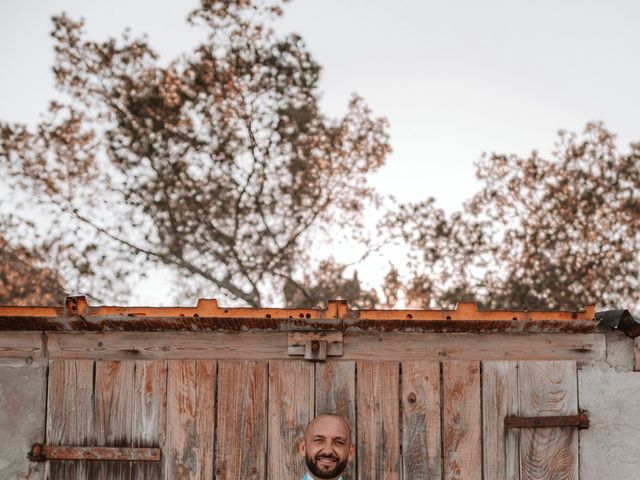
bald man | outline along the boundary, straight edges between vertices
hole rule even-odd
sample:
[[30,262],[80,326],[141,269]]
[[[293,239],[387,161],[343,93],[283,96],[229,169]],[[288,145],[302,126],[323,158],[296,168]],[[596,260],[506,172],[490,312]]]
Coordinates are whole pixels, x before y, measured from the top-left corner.
[[354,447],[351,437],[351,429],[349,424],[343,417],[333,414],[324,414],[313,419],[306,427],[303,438],[299,446],[300,453],[305,459],[308,471],[303,480],[341,480],[348,463],[354,455]]

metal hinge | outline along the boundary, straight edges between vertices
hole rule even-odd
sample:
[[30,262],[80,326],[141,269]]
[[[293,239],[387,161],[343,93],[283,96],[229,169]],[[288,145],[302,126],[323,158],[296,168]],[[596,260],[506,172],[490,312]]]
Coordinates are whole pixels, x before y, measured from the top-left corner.
[[40,443],[34,443],[31,449],[27,456],[29,460],[41,462],[47,461],[76,460],[93,460],[116,461],[136,461],[155,462],[160,461],[161,456],[161,452],[160,448],[97,447],[71,446],[56,446],[44,445]]
[[537,428],[560,427],[576,427],[580,429],[589,429],[589,421],[588,412],[582,410],[581,413],[577,415],[561,416],[537,416],[533,417],[517,416],[506,416],[504,423],[506,428]]
[[342,356],[343,352],[343,332],[294,332],[288,334],[288,354],[291,356],[303,356],[306,360],[317,361],[325,361],[327,356]]

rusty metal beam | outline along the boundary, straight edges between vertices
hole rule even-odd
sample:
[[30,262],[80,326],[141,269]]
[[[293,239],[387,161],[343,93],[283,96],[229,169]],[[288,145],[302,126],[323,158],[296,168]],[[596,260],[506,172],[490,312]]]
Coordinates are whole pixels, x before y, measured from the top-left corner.
[[226,308],[218,306],[217,300],[200,299],[196,307],[91,307],[84,297],[68,297],[64,307],[0,307],[0,331],[74,331],[95,332],[118,331],[287,331],[402,332],[471,333],[591,333],[597,330],[594,306],[578,311],[478,310],[476,303],[459,303],[454,310],[351,310],[345,301],[329,301],[325,309],[256,308]]
[[161,456],[161,452],[160,448],[138,448],[116,447],[95,447],[73,446],[53,446],[36,443],[33,446],[27,457],[32,461],[52,461],[75,460],[114,461],[133,461],[156,462],[160,461]]
[[509,416],[505,417],[505,428],[538,428],[561,427],[577,427],[580,429],[589,429],[589,418],[586,412],[579,413],[581,414],[569,416],[538,416],[534,417],[514,416]]

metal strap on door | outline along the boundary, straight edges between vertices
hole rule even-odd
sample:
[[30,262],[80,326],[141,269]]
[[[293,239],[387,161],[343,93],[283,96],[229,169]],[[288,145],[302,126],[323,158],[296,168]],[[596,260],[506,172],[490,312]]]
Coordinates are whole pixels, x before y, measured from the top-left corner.
[[28,455],[29,460],[41,462],[47,461],[84,460],[117,461],[134,461],[157,462],[161,460],[161,452],[160,448],[130,448],[108,447],[60,446],[43,445],[39,443],[34,443]]

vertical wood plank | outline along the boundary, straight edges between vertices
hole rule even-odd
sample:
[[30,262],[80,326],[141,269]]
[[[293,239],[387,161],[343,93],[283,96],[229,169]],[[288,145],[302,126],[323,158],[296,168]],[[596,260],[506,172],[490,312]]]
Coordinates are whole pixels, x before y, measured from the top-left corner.
[[[135,361],[135,368],[133,403],[133,430],[132,447],[164,447],[166,423],[166,397],[167,365],[165,361]],[[159,462],[133,462],[131,480],[162,480],[164,473]]]
[[[577,370],[575,361],[563,361],[561,362],[519,362],[520,415],[527,416],[577,415]],[[566,480],[578,480],[578,436],[577,429],[573,427],[556,427],[550,428],[521,429],[520,437],[520,467],[522,480],[539,480],[543,479]]]
[[295,479],[302,478],[305,471],[305,464],[298,451],[299,442],[306,426],[313,416],[314,408],[314,366],[311,362],[297,361],[273,361],[269,364],[268,447],[268,480]]
[[357,471],[359,479],[374,480],[400,480],[401,471],[400,455],[399,400],[399,362],[357,362],[357,403],[358,407],[357,416]]
[[403,467],[403,479],[420,479],[438,480],[442,478],[441,441],[441,407],[440,364],[436,362],[402,362],[402,403],[403,421],[402,425]]
[[[352,442],[355,442],[356,416],[356,367],[355,362],[330,361],[316,364],[315,385],[315,417],[327,413],[334,413],[340,415],[348,421],[352,430]],[[348,466],[347,473],[342,476],[346,480],[356,478],[356,457],[354,457]]]
[[214,467],[215,397],[214,392],[216,369],[216,363],[212,361],[186,361],[170,361],[168,367],[167,390],[167,419],[166,446],[164,460],[165,478],[175,480],[212,480]]
[[443,449],[444,479],[449,480],[480,480],[482,476],[481,423],[480,362],[450,361],[443,363]]
[[[96,445],[112,447],[131,447],[134,379],[135,362],[129,361],[97,361],[95,366],[94,435]],[[131,462],[123,462],[93,461],[91,465],[91,478],[98,480],[128,480],[131,474]]]
[[226,361],[218,363],[218,380],[217,384],[218,394],[216,444],[216,480],[235,480],[239,479],[264,480],[266,472],[266,432],[267,372],[267,362],[247,361]]
[[[49,372],[46,431],[47,435],[47,443],[51,445],[88,445],[92,441],[93,413],[93,392],[94,362],[87,360],[54,360],[49,363]],[[59,462],[46,462],[45,477],[49,480],[64,480],[73,479],[82,480],[90,478],[88,470],[88,461],[61,461]]]
[[504,418],[508,415],[518,415],[518,375],[517,362],[501,361],[485,361],[482,365],[482,400],[483,437],[484,443],[483,458],[484,478],[495,480],[519,480],[519,429],[504,429]]

